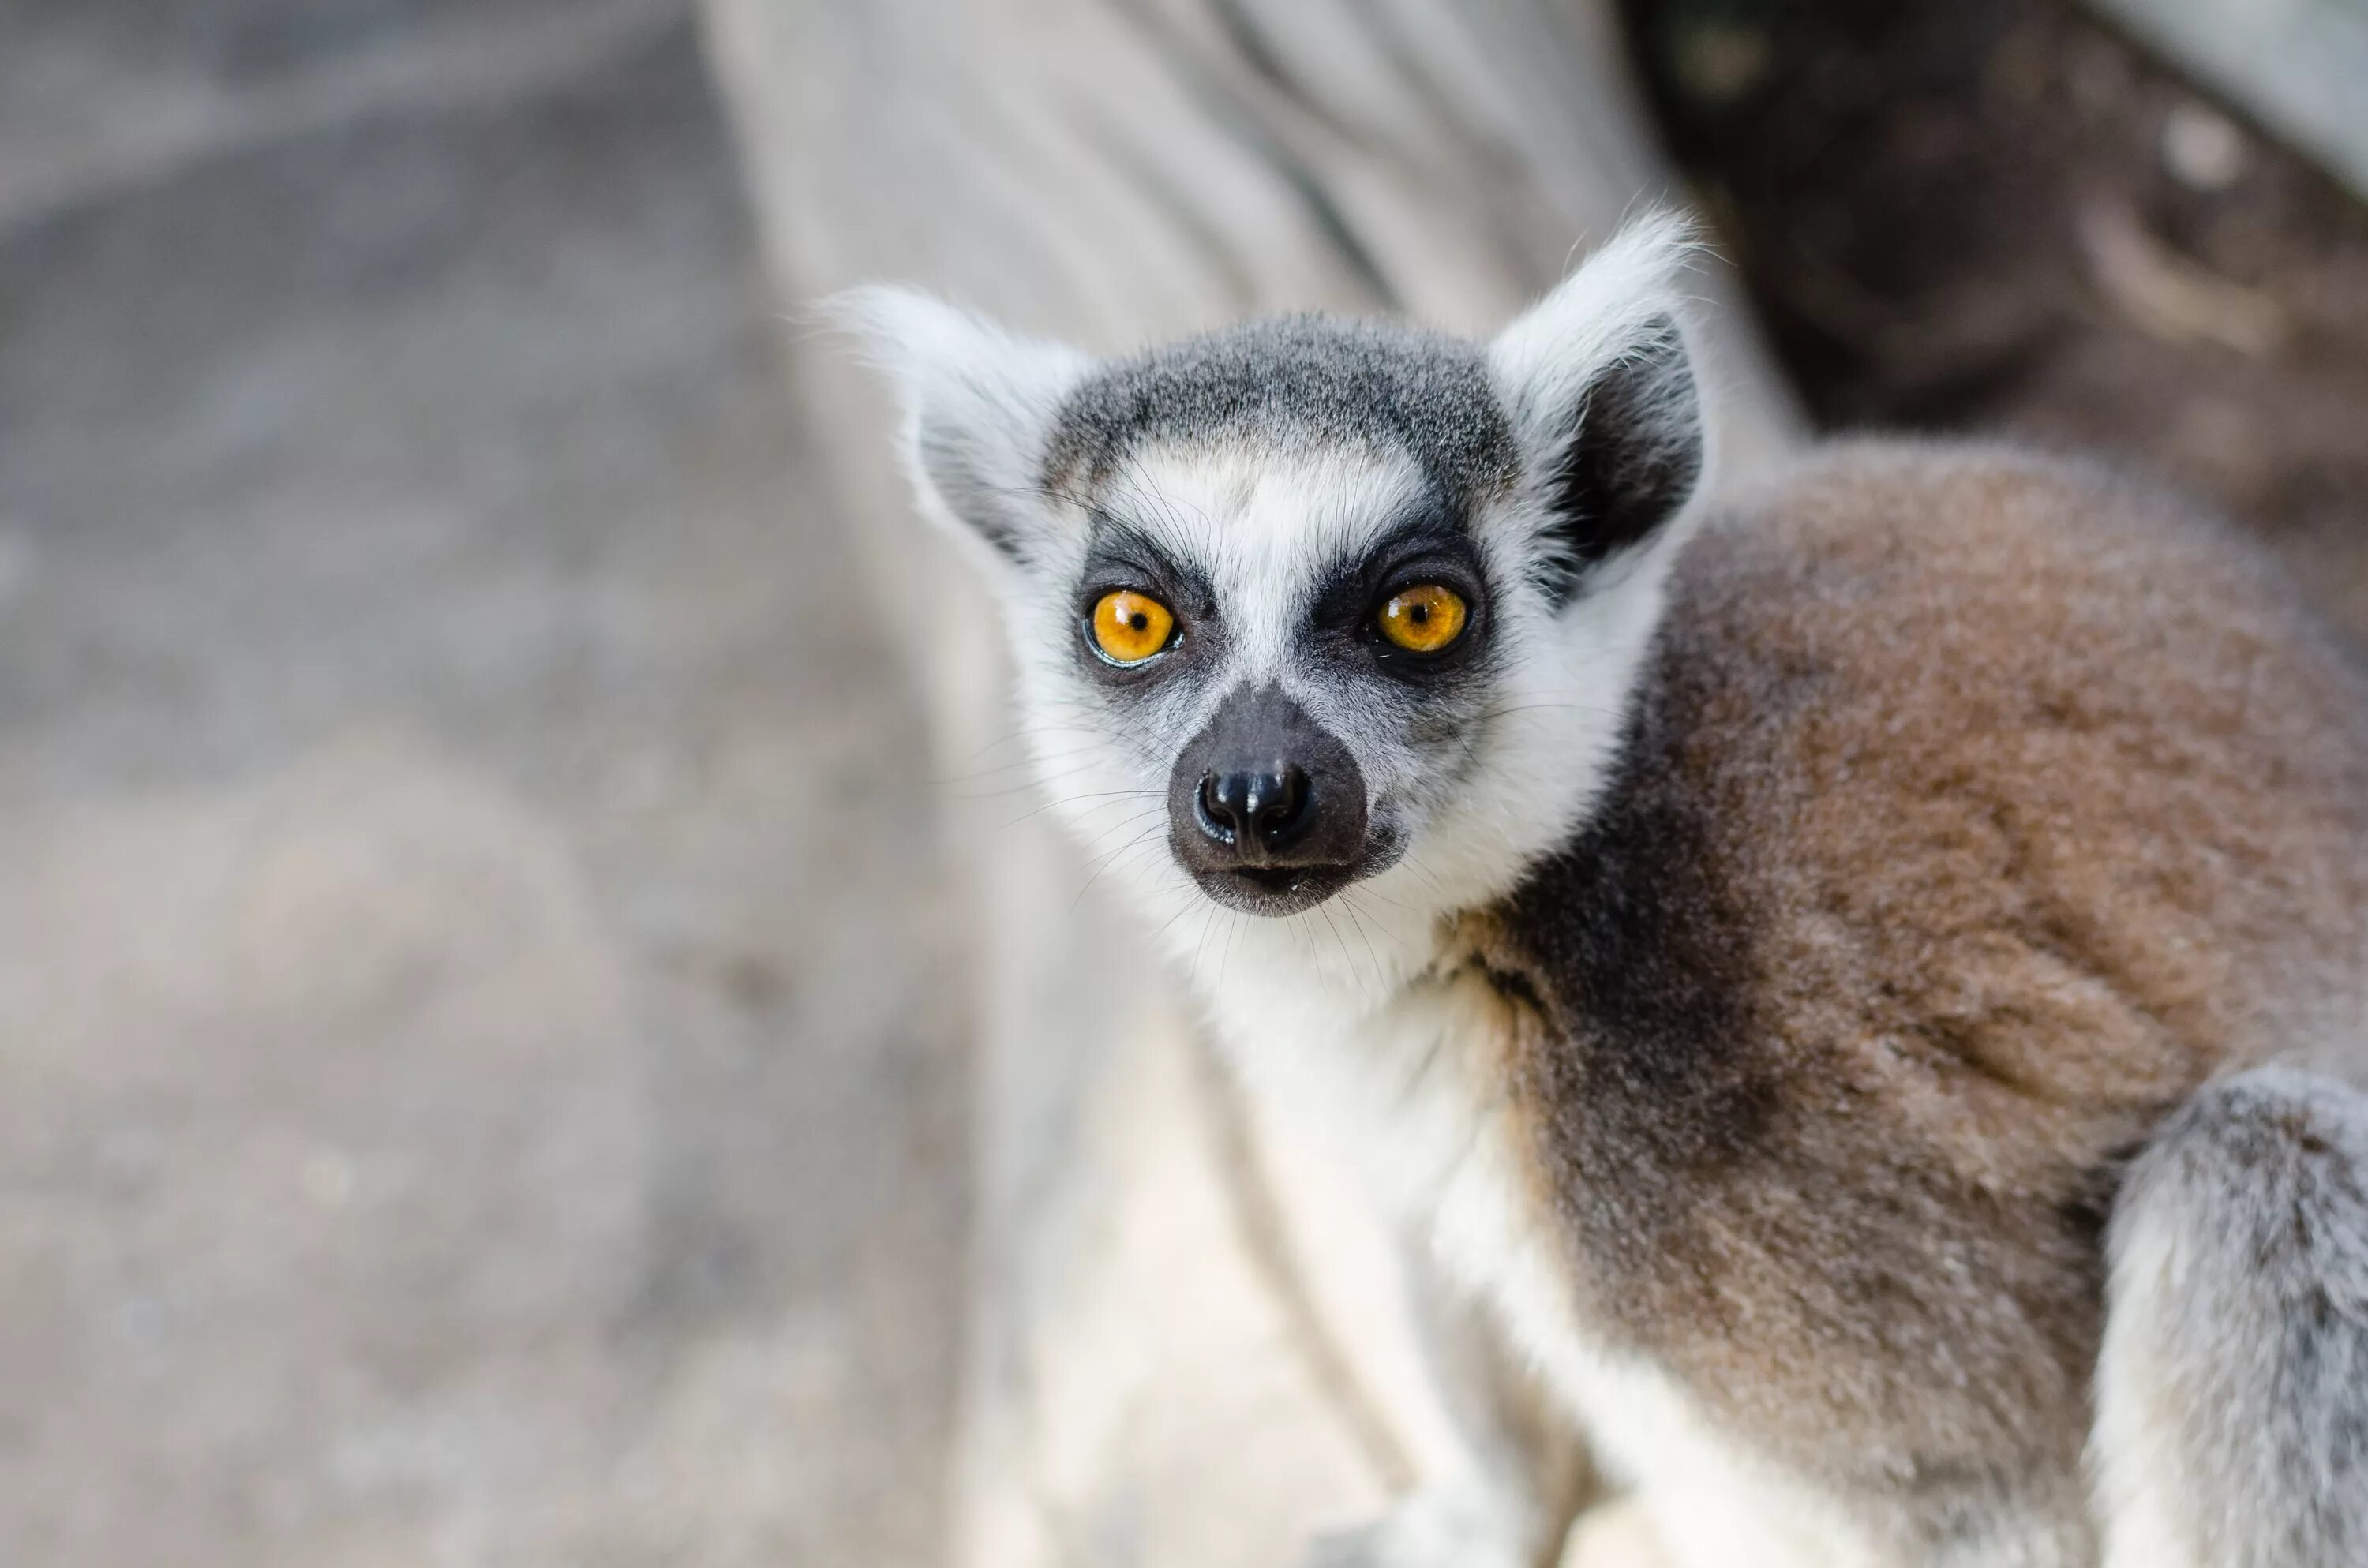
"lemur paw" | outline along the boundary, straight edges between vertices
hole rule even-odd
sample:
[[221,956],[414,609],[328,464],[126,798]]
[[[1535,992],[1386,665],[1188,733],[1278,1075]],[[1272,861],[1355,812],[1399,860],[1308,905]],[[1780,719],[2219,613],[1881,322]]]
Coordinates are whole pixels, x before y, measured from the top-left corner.
[[1533,1568],[1539,1555],[1520,1521],[1486,1497],[1464,1490],[1438,1489],[1417,1492],[1372,1522],[1315,1537],[1302,1558],[1298,1568]]

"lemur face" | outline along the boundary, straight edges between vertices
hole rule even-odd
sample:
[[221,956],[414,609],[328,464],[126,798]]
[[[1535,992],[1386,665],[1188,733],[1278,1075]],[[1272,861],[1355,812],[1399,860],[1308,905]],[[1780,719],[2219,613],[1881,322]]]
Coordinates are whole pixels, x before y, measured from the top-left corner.
[[1360,883],[1397,909],[1439,914],[1500,892],[1575,827],[1618,744],[1628,692],[1657,611],[1661,582],[1703,466],[1702,430],[1673,277],[1683,242],[1670,223],[1634,227],[1493,343],[1481,346],[1403,326],[1300,317],[1256,323],[1111,362],[1026,340],[921,297],[873,290],[857,307],[905,384],[909,459],[926,503],[979,546],[1002,600],[1039,771],[1057,807],[1119,881],[1169,908],[1202,898],[1249,915],[1294,916]]
[[[1080,457],[1059,487],[1078,496],[1083,549],[1051,570],[1046,588],[1065,597],[1030,629],[1067,637],[1039,640],[1030,697],[1083,716],[1111,744],[1102,783],[1159,800],[1172,860],[1206,895],[1244,913],[1292,914],[1390,868],[1467,780],[1488,710],[1502,693],[1503,638],[1521,585],[1520,562],[1496,558],[1473,526],[1473,502],[1402,445],[1322,437],[1302,425],[1278,438],[1184,429],[1147,439],[1126,436],[1109,457]],[[1197,363],[1140,361],[1088,381],[1070,404],[1062,438],[1075,441],[1098,408],[1125,408],[1144,381],[1153,397],[1172,403],[1183,376],[1236,373],[1293,338],[1286,363],[1327,366],[1372,344],[1327,324],[1291,323],[1188,346]],[[1415,340],[1391,346],[1408,355],[1429,346]]]

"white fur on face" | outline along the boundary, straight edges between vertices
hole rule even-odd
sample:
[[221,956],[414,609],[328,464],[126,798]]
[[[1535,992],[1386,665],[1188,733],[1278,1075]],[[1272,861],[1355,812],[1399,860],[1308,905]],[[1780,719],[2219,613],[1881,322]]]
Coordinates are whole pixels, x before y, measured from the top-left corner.
[[[1053,808],[1092,853],[1109,857],[1095,874],[1142,907],[1186,963],[1206,955],[1212,924],[1255,918],[1220,910],[1174,862],[1167,835],[1166,794],[1178,755],[1224,702],[1261,685],[1279,685],[1344,741],[1367,778],[1369,814],[1395,813],[1416,775],[1404,747],[1378,727],[1350,722],[1358,694],[1339,689],[1295,653],[1315,586],[1328,570],[1359,559],[1427,496],[1425,476],[1403,455],[1331,449],[1294,452],[1218,444],[1144,453],[1096,491],[1104,513],[1144,536],[1172,561],[1206,577],[1217,603],[1212,624],[1186,627],[1186,638],[1203,638],[1212,655],[1185,679],[1154,680],[1124,690],[1106,687],[1079,657],[1074,589],[1091,525],[1081,508],[1068,506],[1060,532],[1064,555],[1014,604],[1008,628],[1021,661],[1020,707]],[[1313,911],[1285,919],[1326,929],[1326,917]]]
[[1402,835],[1406,851],[1390,869],[1315,909],[1283,919],[1297,928],[1281,944],[1353,995],[1378,997],[1428,961],[1438,920],[1507,892],[1531,863],[1576,832],[1617,753],[1639,662],[1657,618],[1677,528],[1605,567],[1573,601],[1555,609],[1531,572],[1544,528],[1519,490],[1480,508],[1474,528],[1490,586],[1491,672],[1452,740],[1417,740],[1389,676],[1351,676],[1304,654],[1307,618],[1319,583],[1363,557],[1427,501],[1425,475],[1404,454],[1335,447],[1296,451],[1213,444],[1142,453],[1096,495],[1100,508],[1209,581],[1221,623],[1205,633],[1222,654],[1184,678],[1109,689],[1080,659],[1074,588],[1091,525],[1079,509],[1045,533],[1060,540],[1008,604],[1010,634],[1021,656],[1021,714],[1055,811],[1104,865],[1096,874],[1136,901],[1188,965],[1209,958],[1209,926],[1250,916],[1224,915],[1171,860],[1165,831],[1164,797],[1178,754],[1225,699],[1269,683],[1281,687],[1350,749],[1367,783],[1369,818]]

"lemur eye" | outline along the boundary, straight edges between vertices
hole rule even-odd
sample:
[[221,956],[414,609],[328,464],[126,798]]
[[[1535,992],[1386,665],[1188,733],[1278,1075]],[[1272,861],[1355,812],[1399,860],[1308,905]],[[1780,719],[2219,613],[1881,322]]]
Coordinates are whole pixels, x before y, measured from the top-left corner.
[[1094,641],[1104,656],[1119,665],[1141,664],[1167,648],[1176,626],[1173,614],[1164,604],[1144,594],[1121,589],[1105,595],[1094,606],[1090,621]]
[[1383,605],[1376,618],[1381,633],[1395,646],[1414,653],[1428,653],[1443,651],[1460,636],[1468,619],[1465,600],[1450,589],[1438,584],[1425,584],[1399,592]]

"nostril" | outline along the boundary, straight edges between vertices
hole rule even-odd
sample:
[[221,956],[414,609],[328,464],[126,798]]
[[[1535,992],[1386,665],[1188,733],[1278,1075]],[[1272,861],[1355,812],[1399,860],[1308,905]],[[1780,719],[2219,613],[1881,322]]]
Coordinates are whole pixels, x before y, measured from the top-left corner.
[[1213,771],[1204,774],[1195,796],[1201,827],[1207,835],[1227,845],[1237,841],[1247,796],[1246,779],[1238,774],[1222,776]]
[[1262,841],[1272,846],[1287,836],[1304,812],[1308,797],[1307,779],[1303,770],[1295,766],[1285,766],[1279,773],[1257,779],[1249,811],[1254,834]]
[[1301,836],[1313,813],[1311,780],[1300,767],[1278,763],[1271,770],[1211,771],[1203,774],[1194,796],[1198,825],[1208,838],[1231,849],[1236,856],[1255,859],[1286,849]]

